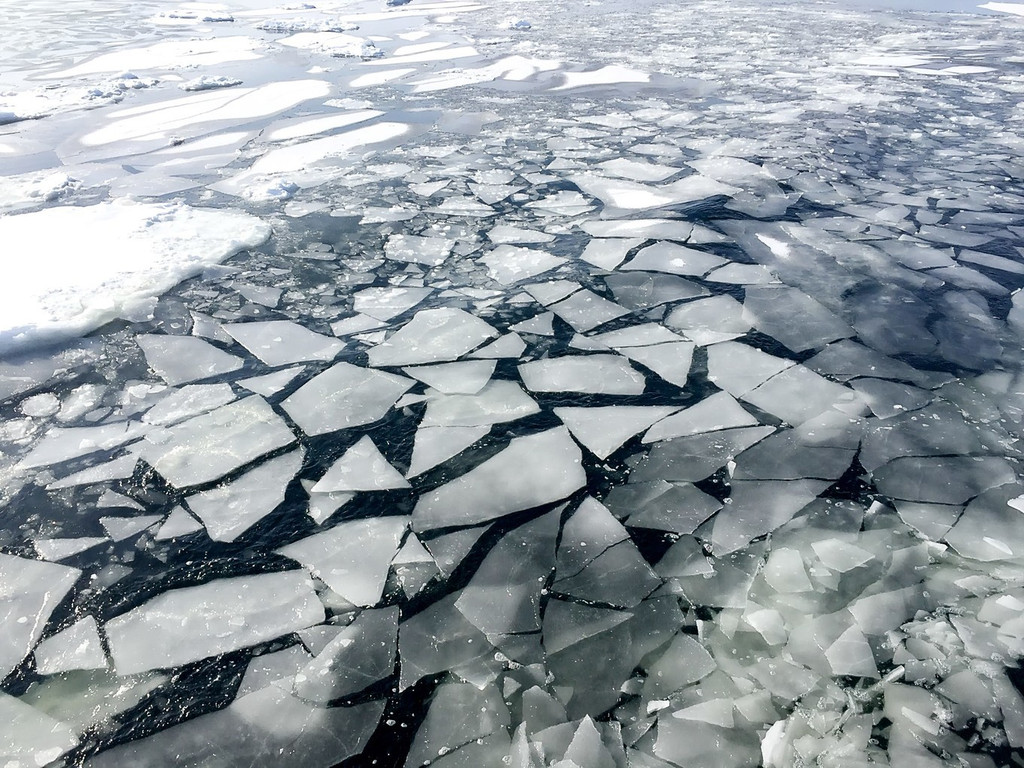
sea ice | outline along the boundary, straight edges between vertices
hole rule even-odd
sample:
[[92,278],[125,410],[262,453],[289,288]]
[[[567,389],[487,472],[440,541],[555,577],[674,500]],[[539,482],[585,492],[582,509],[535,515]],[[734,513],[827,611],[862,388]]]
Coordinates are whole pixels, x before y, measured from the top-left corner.
[[627,264],[619,268],[624,271],[636,271],[634,270],[661,272],[686,276],[701,276],[726,262],[722,257],[665,241],[642,248]]
[[731,340],[743,335],[751,329],[751,323],[743,316],[743,306],[729,295],[720,295],[680,304],[665,317],[664,324],[680,331],[688,338],[702,346]]
[[564,407],[552,409],[554,413],[567,427],[575,438],[600,459],[606,459],[632,437],[673,413],[677,409],[672,406],[607,406],[603,407]]
[[110,620],[104,626],[117,674],[125,675],[174,666],[258,644],[323,621],[324,610],[305,571],[286,571],[219,579],[199,585],[169,590]]
[[229,210],[198,209],[179,204],[154,204],[120,200],[88,206],[62,206],[0,218],[0,239],[12,249],[30,249],[33,258],[20,260],[18,281],[5,281],[0,289],[0,351],[85,333],[119,316],[132,315],[144,309],[153,298],[181,281],[245,248],[257,247],[269,237],[270,227],[255,217]]
[[342,522],[328,530],[297,541],[278,550],[279,553],[302,564],[342,598],[356,606],[374,606],[381,600],[391,560],[399,549],[399,544],[409,524],[409,518],[389,516]]
[[47,675],[82,669],[102,669],[107,667],[107,661],[98,632],[96,621],[92,616],[86,616],[63,631],[42,641],[35,650],[36,668],[40,674]]
[[282,420],[261,397],[253,395],[170,427],[149,430],[144,441],[132,447],[132,451],[150,464],[170,483],[180,488],[197,485],[217,479],[265,454],[294,442],[295,437]]
[[6,723],[4,740],[0,745],[0,759],[4,760],[4,765],[18,768],[23,765],[44,766],[52,763],[79,743],[79,739],[67,725],[19,699],[4,693],[0,693],[0,720]]
[[796,352],[820,348],[833,341],[855,335],[854,330],[819,303],[799,290],[784,286],[748,286],[745,291],[746,297],[743,306],[743,317],[756,329],[775,338],[790,349]]
[[365,435],[334,462],[311,490],[312,493],[324,493],[385,490],[411,487],[402,475],[384,457],[369,436]]
[[312,379],[281,403],[282,407],[307,435],[317,435],[371,423],[383,417],[394,404],[414,383],[411,379],[342,362],[338,363]]
[[379,321],[388,321],[420,303],[432,293],[434,289],[422,287],[405,287],[390,286],[368,288],[354,294],[354,310]]
[[174,391],[143,415],[143,422],[159,426],[166,426],[209,411],[232,402],[236,396],[228,383],[201,385],[203,384],[187,385]]
[[463,451],[490,432],[490,424],[481,426],[429,427],[422,427],[416,431],[412,457],[407,475],[410,479],[421,474]]
[[296,323],[285,320],[239,323],[223,325],[223,330],[268,366],[276,367],[298,362],[332,360],[345,346],[342,341],[315,333]]
[[230,543],[277,508],[284,500],[286,488],[301,468],[304,452],[300,449],[265,462],[234,481],[188,497],[184,500],[191,511],[202,520],[211,539]]
[[597,394],[634,395],[643,393],[646,385],[645,378],[629,365],[628,361],[617,355],[595,354],[542,359],[519,365],[519,372],[525,386],[533,392],[583,392]]
[[574,293],[563,300],[550,305],[550,310],[574,329],[579,332],[586,332],[596,327],[628,314],[629,311],[587,289],[583,289]]
[[542,251],[509,245],[500,245],[479,260],[486,266],[491,277],[502,285],[510,285],[548,271],[564,263],[565,259]]
[[242,367],[243,361],[235,356],[223,351],[203,340],[192,336],[138,335],[136,341],[145,354],[148,365],[171,386],[175,386],[232,372]]
[[381,344],[370,349],[368,353],[369,364],[373,366],[403,366],[453,360],[473,350],[498,335],[497,331],[483,320],[456,307],[420,310],[407,324]]
[[[507,448],[463,475],[434,490],[421,495],[413,512],[413,527],[418,531],[485,522],[513,512],[540,506],[564,498],[585,485],[586,479],[582,466],[582,454],[565,429],[559,428],[524,437],[514,438]],[[531,477],[531,483],[520,483],[521,477]]]
[[758,424],[758,420],[740,406],[738,402],[726,392],[718,392],[664,420],[649,429],[642,440],[646,443],[653,442],[729,428],[754,426]]
[[604,281],[614,295],[618,303],[635,311],[653,308],[664,304],[708,295],[708,290],[684,278],[663,273],[627,272],[611,274]]
[[425,414],[420,424],[421,428],[444,427],[477,427],[517,420],[540,412],[540,406],[515,382],[504,380],[493,380],[475,395],[448,395],[432,397],[428,402]]

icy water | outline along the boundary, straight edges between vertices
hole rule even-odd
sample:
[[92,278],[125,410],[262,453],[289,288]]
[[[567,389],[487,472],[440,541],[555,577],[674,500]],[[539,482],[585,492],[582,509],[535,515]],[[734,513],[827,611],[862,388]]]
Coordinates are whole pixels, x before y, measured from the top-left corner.
[[989,768],[1024,764],[1024,490],[1020,455],[1024,433],[1024,160],[1024,6],[914,3],[511,2],[358,3],[90,4],[90,11],[31,3],[11,8],[0,84],[0,608],[0,766],[147,766],[633,768],[860,766]]

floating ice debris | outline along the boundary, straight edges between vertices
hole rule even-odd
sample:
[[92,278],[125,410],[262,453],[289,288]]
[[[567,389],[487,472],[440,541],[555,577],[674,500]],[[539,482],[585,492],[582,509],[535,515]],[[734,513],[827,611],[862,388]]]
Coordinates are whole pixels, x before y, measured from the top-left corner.
[[319,360],[332,360],[344,347],[344,342],[315,333],[294,322],[282,320],[270,321],[229,324],[223,326],[224,331],[267,365],[275,367],[300,362]]
[[566,299],[550,305],[550,310],[577,331],[585,332],[630,313],[629,311],[587,289],[583,289],[574,293]]
[[420,424],[421,428],[436,427],[473,427],[501,423],[527,417],[540,412],[540,407],[517,383],[504,380],[493,380],[475,395],[451,395],[434,397],[429,400],[425,414]]
[[402,369],[404,373],[445,394],[477,394],[490,380],[496,364],[493,360],[471,360],[459,362],[424,366],[406,367]]
[[554,239],[553,235],[546,233],[505,224],[499,224],[487,231],[487,238],[496,244],[509,244],[518,245],[547,243]]
[[311,489],[311,493],[328,493],[342,491],[373,491],[410,487],[402,475],[386,460],[369,436],[364,436],[332,465],[315,486]]
[[439,237],[423,237],[408,235],[391,235],[385,244],[385,254],[387,258],[397,261],[415,263],[431,266],[437,266],[443,263],[448,258],[455,244],[452,240]]
[[226,542],[234,541],[239,536],[272,512],[283,502],[287,486],[298,472],[302,464],[304,452],[300,449],[266,462],[234,481],[186,498],[185,502],[193,513],[202,520],[211,539]]
[[546,312],[510,326],[510,330],[514,332],[542,336],[546,336],[550,337],[555,335],[553,324],[555,316],[553,312]]
[[631,438],[674,412],[677,408],[670,406],[608,406],[604,407],[563,407],[552,410],[568,428],[574,437],[601,460],[607,458]]
[[630,483],[652,482],[662,480],[673,482],[698,482],[707,478],[733,458],[775,431],[772,426],[728,429],[681,437],[655,444],[645,461],[639,464],[630,477]]
[[295,437],[282,420],[262,398],[254,395],[167,428],[149,430],[144,441],[132,448],[133,452],[153,466],[168,482],[180,488],[197,485],[217,479],[259,457],[294,442]]
[[416,733],[406,761],[409,768],[420,766],[460,747],[477,741],[509,725],[510,715],[498,689],[491,684],[480,688],[468,683],[445,683],[435,688],[426,717]]
[[489,273],[494,280],[503,285],[510,285],[546,272],[564,263],[565,259],[542,251],[508,245],[500,245],[479,260],[487,266]]
[[189,514],[181,506],[174,508],[155,535],[155,540],[160,541],[180,537],[203,530],[203,524]]
[[128,478],[134,474],[138,460],[136,456],[129,454],[105,463],[67,475],[46,485],[48,490],[53,490]]
[[796,352],[820,348],[829,342],[855,335],[853,329],[816,301],[799,290],[782,286],[749,286],[745,292],[746,296],[743,307],[744,318],[756,329],[777,339],[790,349]]
[[172,386],[229,373],[242,367],[242,360],[213,346],[202,339],[186,336],[141,335],[135,339],[146,355],[147,362],[153,370]]
[[430,288],[406,287],[390,287],[368,288],[354,294],[354,308],[356,312],[362,313],[380,321],[387,321],[399,315],[417,305],[434,291]]
[[344,628],[295,675],[294,694],[304,701],[324,704],[356,694],[393,673],[396,659],[399,612],[397,606],[375,610],[367,610],[360,613],[353,622]]
[[307,435],[317,435],[374,422],[383,417],[394,404],[414,383],[411,379],[342,362],[335,365],[312,379],[281,403],[282,407]]
[[734,342],[727,342],[710,346],[707,351],[708,359],[708,379],[735,397],[741,397],[773,376],[794,365],[792,361],[770,355],[747,345]]
[[40,674],[47,675],[61,673],[81,669],[102,669],[107,667],[107,659],[102,647],[95,618],[87,616],[63,631],[44,640],[35,650],[36,668]]
[[52,428],[33,447],[18,466],[23,469],[38,468],[67,461],[101,451],[108,451],[138,439],[147,431],[144,425],[137,422],[114,422],[93,427]]
[[624,83],[644,83],[650,81],[650,74],[618,65],[608,65],[599,69],[587,72],[570,72],[564,73],[565,81],[562,85],[552,90],[564,90],[589,86]]
[[209,411],[229,403],[237,398],[228,383],[204,385],[187,385],[174,391],[143,415],[143,422],[159,426],[172,424]]
[[644,436],[643,442],[653,442],[718,430],[739,427],[756,426],[759,422],[726,392],[718,392],[666,419],[651,427]]
[[175,666],[264,642],[322,621],[325,612],[305,571],[287,571],[213,580],[201,585],[170,590],[107,622],[104,628],[117,672],[122,675]]
[[685,303],[672,310],[664,319],[665,324],[680,331],[688,338],[700,345],[714,344],[736,338],[746,333],[751,328],[751,324],[743,315],[743,306],[730,296],[721,295]]
[[554,565],[556,536],[558,531],[559,510],[555,510],[506,534],[489,552],[454,604],[470,623],[489,637],[494,636],[536,631],[540,629],[540,608],[541,590]]
[[304,367],[294,367],[261,376],[238,380],[238,385],[255,393],[268,397],[278,393],[304,372]]
[[80,538],[42,538],[33,540],[33,545],[40,557],[45,560],[56,561],[63,560],[104,543],[109,540],[104,537],[82,537]]
[[595,238],[589,241],[580,258],[589,263],[602,269],[613,270],[624,261],[628,252],[642,244],[644,240],[640,238]]
[[513,332],[501,336],[495,341],[473,352],[469,357],[473,358],[488,359],[519,358],[526,349],[526,344],[518,334]]
[[627,272],[609,275],[604,281],[610,289],[618,303],[635,311],[653,308],[668,303],[708,295],[708,290],[684,278],[662,273]]
[[678,181],[659,186],[654,186],[621,179],[612,179],[591,173],[584,173],[569,178],[585,193],[601,200],[607,207],[628,210],[643,210],[675,204],[688,203],[720,195],[729,195],[740,191],[736,188],[697,174],[685,177]]
[[373,366],[396,366],[415,365],[456,359],[498,335],[497,331],[483,320],[457,308],[439,308],[419,311],[407,324],[381,344],[368,351],[369,364]]
[[7,724],[4,743],[0,747],[0,759],[5,760],[5,765],[17,766],[26,765],[42,766],[52,763],[80,742],[68,726],[39,709],[5,693],[0,693],[0,718]]
[[421,474],[463,451],[489,433],[491,425],[486,424],[479,426],[450,426],[421,427],[416,433],[411,462],[407,476],[411,478]]
[[408,517],[380,517],[342,522],[328,530],[290,544],[280,549],[279,553],[302,564],[342,598],[357,606],[374,606],[380,601],[391,561],[399,548],[399,543],[409,524]]
[[0,553],[0,612],[0,622],[5,629],[0,645],[0,675],[5,677],[16,668],[29,653],[41,636],[50,615],[82,574],[78,569]]
[[[418,531],[485,522],[519,510],[528,509],[563,499],[585,485],[586,479],[582,466],[582,454],[563,427],[524,437],[514,438],[504,450],[455,480],[421,496],[413,511],[413,528]],[[531,477],[531,482],[527,484],[520,482],[521,477]]]
[[634,395],[643,393],[646,385],[645,378],[629,365],[628,361],[616,355],[595,354],[543,359],[519,365],[519,372],[525,386],[533,392],[586,392],[596,394]]
[[720,501],[702,492],[690,483],[669,483],[662,480],[645,483],[631,483],[613,488],[604,501],[613,512],[626,518],[626,523],[633,528],[649,528],[684,535],[692,533],[702,523],[723,506]]
[[112,541],[121,541],[141,533],[163,519],[161,515],[143,515],[136,517],[101,517],[99,521],[107,535]]
[[626,271],[638,270],[662,272],[687,276],[702,276],[712,269],[725,263],[724,259],[714,255],[668,242],[660,242],[641,249],[634,258],[619,269]]
[[621,220],[595,220],[583,222],[580,227],[594,238],[622,238],[659,239],[686,242],[693,232],[693,224],[682,220],[653,218],[623,219]]
[[695,345],[689,342],[678,341],[653,345],[622,348],[616,348],[620,353],[649,369],[666,381],[679,387],[685,387],[692,363],[692,357]]

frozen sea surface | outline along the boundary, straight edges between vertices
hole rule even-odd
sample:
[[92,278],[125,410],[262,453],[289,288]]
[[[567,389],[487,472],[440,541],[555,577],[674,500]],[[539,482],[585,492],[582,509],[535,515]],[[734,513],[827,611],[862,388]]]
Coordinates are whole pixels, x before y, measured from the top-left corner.
[[1024,764],[1024,161],[1024,4],[910,0],[832,2],[377,0],[29,3],[6,9],[0,90],[0,767],[155,766],[633,768],[860,766],[987,768]]

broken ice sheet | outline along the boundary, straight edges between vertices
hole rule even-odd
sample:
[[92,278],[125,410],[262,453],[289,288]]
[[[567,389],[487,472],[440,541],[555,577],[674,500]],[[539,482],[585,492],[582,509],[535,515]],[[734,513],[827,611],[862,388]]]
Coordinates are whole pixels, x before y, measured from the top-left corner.
[[295,438],[283,421],[261,397],[253,395],[165,429],[150,431],[143,442],[133,447],[133,451],[150,464],[170,483],[180,488],[197,485],[217,479],[259,457],[294,442]]
[[700,345],[705,345],[728,341],[743,335],[753,326],[743,315],[743,306],[730,296],[722,295],[685,303],[673,309],[664,320],[665,325],[680,331],[688,338]]
[[145,354],[149,366],[170,385],[174,386],[232,372],[242,367],[242,360],[196,337],[184,336],[141,335],[136,337],[136,341]]
[[501,285],[510,285],[548,271],[565,263],[565,259],[539,250],[507,245],[500,245],[485,256],[479,259],[488,269],[490,276]]
[[250,528],[276,509],[284,500],[287,487],[302,466],[304,451],[300,449],[265,462],[234,481],[186,498],[185,502],[193,513],[202,520],[211,539],[226,542],[233,541]]
[[295,542],[276,551],[281,554],[302,564],[342,598],[356,606],[374,606],[380,601],[390,565],[409,523],[409,518],[392,516],[341,522],[330,529]]
[[445,394],[477,394],[490,380],[495,368],[496,362],[492,360],[472,360],[461,362],[402,368],[404,373]]
[[433,292],[432,288],[387,286],[367,288],[354,294],[354,311],[366,315],[380,321],[388,321],[420,303]]
[[[539,506],[565,498],[586,484],[581,452],[564,427],[513,439],[505,449],[463,475],[432,491],[422,494],[413,511],[413,528],[418,531],[454,526],[470,525],[491,520],[510,513]],[[521,477],[531,477],[531,483],[522,484]]]
[[311,493],[323,493],[384,490],[406,488],[410,487],[402,475],[385,458],[369,436],[364,435],[357,443],[347,450],[343,456],[333,463],[316,485],[311,489]]
[[342,362],[335,365],[312,379],[283,401],[281,406],[306,434],[317,435],[374,422],[383,417],[394,404],[414,383],[411,379]]
[[268,321],[230,324],[222,326],[224,330],[243,346],[267,365],[274,367],[282,366],[297,362],[320,360],[331,360],[344,348],[344,342],[315,333],[294,322],[283,320]]
[[421,428],[434,427],[476,427],[517,420],[540,412],[540,408],[534,399],[527,395],[517,383],[498,379],[490,382],[475,395],[438,395],[432,392],[420,424]]
[[374,366],[403,366],[453,360],[469,352],[498,335],[497,331],[483,320],[457,308],[438,308],[419,311],[409,322],[384,342],[370,349],[368,353],[369,365]]
[[568,428],[575,438],[600,459],[607,458],[631,438],[653,424],[673,413],[676,409],[671,406],[607,406],[605,407],[564,407],[552,409],[554,413]]
[[726,263],[722,258],[705,252],[664,241],[643,248],[627,263],[619,269],[625,271],[652,271],[687,276],[702,276],[714,268]]
[[172,589],[108,621],[104,628],[117,672],[122,675],[175,666],[264,642],[323,621],[324,610],[315,593],[312,582],[304,571],[287,571],[213,580],[202,585]]
[[426,427],[422,426],[417,430],[414,440],[413,454],[407,476],[413,478],[455,456],[475,443],[490,432],[491,425],[478,426]]
[[87,616],[63,631],[44,640],[35,650],[36,668],[39,673],[45,675],[78,670],[99,669],[107,667],[107,659],[102,647],[96,621],[92,616]]
[[390,236],[385,244],[385,254],[387,258],[396,261],[415,263],[430,266],[437,266],[443,263],[449,256],[455,243],[451,240],[440,237],[426,237],[410,235],[397,234]]
[[598,354],[551,358],[525,363],[519,366],[519,373],[527,388],[535,392],[586,392],[595,394],[636,395],[644,392],[646,385],[645,377],[630,366],[627,360],[617,355],[602,355]]
[[854,330],[819,303],[799,290],[783,286],[750,286],[746,288],[743,309],[743,318],[758,330],[776,339],[790,349],[796,352],[820,348],[833,341],[855,335]]
[[5,677],[16,668],[29,653],[41,636],[50,615],[82,574],[78,569],[0,553],[0,624],[5,628],[0,640],[0,676]]

